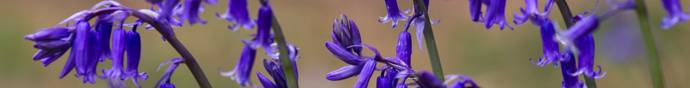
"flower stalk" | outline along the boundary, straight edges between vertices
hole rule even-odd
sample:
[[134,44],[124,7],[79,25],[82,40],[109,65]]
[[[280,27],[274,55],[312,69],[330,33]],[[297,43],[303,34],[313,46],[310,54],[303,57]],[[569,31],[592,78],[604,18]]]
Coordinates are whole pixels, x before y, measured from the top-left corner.
[[[276,14],[272,15],[271,16],[271,26],[273,30],[274,34],[275,41],[278,45],[279,53],[279,58],[282,66],[285,72],[284,71],[286,79],[286,80],[288,84],[288,88],[299,88],[297,79],[293,71],[294,66],[291,62],[289,56],[288,49],[285,37],[282,31],[282,29],[275,15]],[[266,0],[257,0],[260,1],[262,3],[268,3],[268,1]]]
[[[567,28],[571,27],[574,23],[574,21],[572,21],[573,17],[573,16],[566,1],[567,0],[556,0],[556,2],[561,13],[564,21],[565,21],[566,25]],[[592,77],[587,77],[585,74],[585,84],[586,84],[588,88],[597,88],[596,86],[596,82],[594,78]]]
[[201,68],[192,55],[184,46],[172,33],[172,27],[166,23],[162,21],[158,21],[148,15],[145,14],[140,12],[129,9],[128,10],[133,13],[131,14],[134,16],[141,19],[145,22],[148,23],[158,30],[158,32],[162,35],[165,40],[169,42],[173,48],[177,51],[184,60],[184,62],[187,66],[196,80],[200,88],[212,88],[204,73]]
[[649,60],[649,69],[653,85],[653,88],[665,88],[664,84],[663,75],[663,71],[661,67],[661,62],[659,57],[658,54],[656,46],[650,26],[649,22],[649,18],[648,14],[644,0],[635,0],[635,2],[637,6],[635,10],[638,15],[638,19],[640,24],[641,31],[647,51]]
[[420,10],[423,14],[424,18],[426,18],[425,20],[423,33],[428,51],[429,59],[430,59],[430,63],[432,66],[432,70],[435,76],[437,76],[437,78],[441,80],[445,80],[444,74],[443,71],[442,66],[439,55],[433,32],[431,25],[430,16],[429,18],[427,6],[425,4],[423,0],[414,0],[414,4],[417,5],[416,10]]

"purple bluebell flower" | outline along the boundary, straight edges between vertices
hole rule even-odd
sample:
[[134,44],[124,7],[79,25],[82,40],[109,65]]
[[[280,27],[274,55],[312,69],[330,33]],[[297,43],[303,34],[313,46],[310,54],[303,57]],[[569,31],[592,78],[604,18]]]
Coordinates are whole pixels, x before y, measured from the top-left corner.
[[229,29],[234,30],[238,29],[239,27],[243,27],[246,29],[251,29],[257,24],[250,18],[248,8],[248,4],[247,0],[228,0],[228,7],[225,13],[221,14],[217,14],[219,18],[221,18],[231,22],[232,22],[236,23],[228,27]]
[[364,61],[359,56],[354,54],[350,52],[349,52],[342,47],[340,47],[336,44],[332,42],[326,42],[325,46],[329,51],[341,60],[351,65],[357,65]]
[[406,19],[406,16],[400,11],[398,7],[397,0],[384,0],[386,5],[387,11],[387,15],[384,17],[380,17],[378,22],[385,23],[391,22],[393,28],[396,28],[398,23],[398,21],[405,19]]
[[563,81],[562,88],[584,88],[584,84],[579,81],[579,77],[580,76],[571,74],[575,72],[578,70],[576,66],[575,57],[571,51],[567,50],[563,58],[565,60],[561,60],[560,62],[561,72],[562,70]]
[[159,65],[158,69],[159,69],[163,66],[167,64],[169,64],[168,68],[167,69],[162,75],[160,80],[158,80],[157,84],[157,88],[175,88],[175,85],[171,82],[171,78],[174,72],[179,65],[180,64],[184,61],[182,58],[174,58],[172,59],[164,62]]
[[540,22],[543,23],[539,25],[541,30],[542,48],[543,55],[536,64],[537,65],[541,67],[542,67],[553,62],[559,61],[559,59],[561,55],[560,54],[558,42],[557,43],[554,39],[554,37],[556,33],[556,27],[554,23],[549,20],[545,20],[545,22]]
[[75,39],[73,42],[73,51],[76,51],[71,55],[75,55],[75,62],[77,74],[77,77],[81,77],[82,78],[84,83],[95,83],[96,71],[95,72],[98,61],[98,58],[94,54],[93,50],[95,50],[94,44],[91,43],[96,43],[94,35],[97,33],[90,30],[91,28],[88,22],[89,21],[79,21],[76,23],[75,36],[76,34]]
[[[287,84],[286,79],[284,76],[285,75],[284,70],[279,62],[279,60],[277,59],[265,59],[263,60],[264,64],[264,67],[265,69],[273,79],[275,83],[274,83],[276,87],[274,88],[287,88]],[[264,82],[261,83],[264,84]],[[268,88],[270,87],[265,87]],[[273,83],[272,81],[271,83]]]
[[[505,19],[505,10],[506,0],[468,0],[469,2],[470,15],[473,21],[476,22],[483,21],[484,24],[486,28],[490,28],[495,24],[499,25],[501,30],[505,28],[506,26],[512,29],[512,28],[507,22]],[[482,8],[481,4],[485,4],[487,8],[486,10],[486,14],[482,17],[481,6]]]
[[[273,81],[272,81],[268,79],[264,76],[261,73],[257,72],[257,76],[259,80],[259,81],[264,87],[265,88],[288,88],[287,82],[282,64],[279,59],[278,57],[271,57],[271,59],[264,59],[263,62],[264,68],[269,74],[273,79]],[[288,52],[290,55],[290,60],[293,65],[293,71],[297,79],[298,78],[298,71],[295,64],[296,64],[298,56],[298,50],[295,46],[289,45],[288,48]],[[277,53],[279,52],[275,52],[273,53]]]
[[359,77],[355,84],[353,88],[367,88],[369,81],[373,73],[376,68],[376,63],[377,63],[374,59],[370,59],[363,63],[363,66],[358,77]]
[[265,49],[269,49],[268,51],[272,51],[270,48],[272,43],[273,43],[273,38],[271,32],[270,33],[271,29],[272,23],[271,23],[273,15],[272,11],[270,7],[271,6],[263,5],[259,10],[258,17],[257,22],[256,20],[258,26],[257,29],[254,40],[253,41],[251,44],[252,47],[264,47]]
[[401,60],[409,67],[411,66],[411,59],[412,51],[411,36],[409,32],[404,31],[400,33],[398,38],[398,42],[396,46],[396,54],[397,58]]
[[258,72],[256,74],[258,78],[260,83],[262,84],[263,88],[280,88],[278,87],[277,87],[275,83],[274,83],[269,79],[267,78],[262,74]]
[[586,77],[599,78],[603,77],[604,73],[601,72],[601,68],[602,67],[598,66],[600,70],[596,71],[593,70],[594,62],[595,47],[594,40],[591,33],[589,35],[576,39],[575,43],[579,52],[578,57],[578,71],[573,75],[584,74]]
[[187,20],[191,26],[197,23],[205,24],[206,22],[206,21],[200,18],[199,15],[203,10],[202,3],[201,5],[202,0],[185,0],[185,1],[182,8],[183,10],[181,17],[183,20]]
[[444,88],[446,87],[443,82],[443,80],[440,80],[436,78],[433,74],[427,71],[421,71],[423,72],[416,73],[417,81],[416,80],[417,85],[421,88]]
[[398,75],[398,71],[397,71],[393,68],[385,68],[385,69],[381,71],[381,73],[377,79],[377,88],[396,88],[397,84],[397,81],[400,79],[395,77]]
[[685,22],[689,20],[690,20],[690,15],[683,11],[683,8],[681,4],[680,0],[661,0],[664,8],[666,11],[668,15],[662,18],[661,27],[664,29],[668,29],[672,27],[674,25],[678,23]]
[[177,11],[176,10],[179,5],[180,0],[163,0],[163,1],[157,4],[157,5],[159,8],[157,19],[172,24],[179,26],[182,25],[182,22],[180,22],[176,19],[174,17]]
[[332,71],[327,74],[326,75],[326,79],[333,81],[336,81],[346,79],[351,77],[355,75],[358,75],[360,70],[362,69],[361,66],[355,65],[347,65],[349,66],[344,66],[336,70]]
[[359,31],[359,30],[355,22],[345,15],[341,15],[339,19],[335,19],[333,24],[333,28],[331,33],[331,37],[334,43],[344,48],[349,52],[353,52],[357,55],[361,55],[362,48],[360,47],[351,47],[349,46],[357,45],[361,45],[362,43],[361,37]]
[[108,83],[110,87],[123,87],[127,86],[121,81],[124,80],[124,76],[123,67],[126,44],[126,33],[124,29],[115,29],[113,33],[111,57],[112,62],[112,66],[111,69],[105,70],[103,70],[104,78],[108,80]]
[[513,22],[518,25],[523,24],[527,21],[529,20],[533,22],[531,23],[538,24],[543,24],[539,22],[545,22],[542,20],[547,20],[552,6],[553,6],[553,0],[547,0],[546,5],[543,12],[540,12],[538,8],[538,0],[524,0],[526,5],[525,6],[524,8],[520,8],[520,14],[515,14],[514,16],[515,18]]
[[136,29],[136,27],[140,24],[135,24],[132,28],[132,30],[127,32],[126,35],[126,45],[125,45],[127,57],[127,66],[125,70],[125,73],[128,78],[131,78],[132,82],[138,87],[141,87],[140,83],[139,85],[139,80],[146,80],[148,77],[147,73],[143,72],[139,73],[138,69],[141,57],[141,41],[140,36]]
[[249,78],[251,74],[252,67],[254,63],[256,54],[256,49],[253,48],[249,46],[244,46],[244,47],[238,62],[233,70],[228,72],[222,72],[221,75],[227,77],[229,77],[234,80],[238,83],[243,86],[247,86],[245,85],[249,84]]
[[453,84],[448,88],[479,88],[479,87],[476,83],[475,81],[468,77],[463,75],[452,75],[448,76],[449,80],[457,79],[455,83],[451,83]]
[[100,36],[96,36],[98,41],[99,41],[100,47],[97,47],[98,50],[97,51],[101,52],[100,59],[102,60],[105,58],[109,58],[111,53],[110,52],[110,40],[113,24],[113,18],[109,16],[113,16],[114,15],[109,15],[107,16],[99,16],[95,24],[95,28],[93,29],[98,32]]
[[506,0],[490,0],[489,3],[485,3],[491,5],[488,5],[487,12],[485,17],[484,22],[486,28],[490,28],[495,24],[496,24],[500,26],[500,29],[502,29],[506,26],[507,26],[512,29],[513,28],[509,25],[508,24],[505,19],[505,8]]
[[70,47],[72,38],[70,38],[71,33],[68,28],[62,27],[53,27],[49,28],[45,28],[35,33],[31,34],[25,36],[25,39],[35,42],[34,47],[39,49],[37,53],[33,55],[33,60],[37,61],[41,61],[45,67],[49,65],[67,52],[67,51]]
[[182,7],[181,6],[182,12],[179,13],[182,19],[188,21],[190,25],[193,25],[197,23],[205,24],[206,22],[206,21],[200,18],[199,15],[201,13],[205,10],[204,9],[202,2],[206,3],[207,4],[215,4],[218,2],[215,0],[185,0],[185,1]]

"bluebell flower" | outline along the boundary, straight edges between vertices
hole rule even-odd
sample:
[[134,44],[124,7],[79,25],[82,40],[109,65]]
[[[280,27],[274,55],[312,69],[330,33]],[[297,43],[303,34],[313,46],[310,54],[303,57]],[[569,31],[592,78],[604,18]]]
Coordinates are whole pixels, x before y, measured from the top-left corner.
[[180,14],[182,15],[180,15],[182,19],[188,21],[190,25],[193,25],[197,23],[205,24],[206,22],[206,21],[200,18],[199,15],[200,13],[204,11],[204,8],[202,2],[204,2],[208,4],[214,4],[218,1],[214,0],[185,0],[185,1],[182,7],[182,11]]
[[404,31],[400,33],[398,38],[398,42],[396,46],[396,57],[401,60],[409,67],[411,66],[411,59],[412,51],[411,36],[409,32]]
[[382,70],[380,75],[377,77],[376,86],[378,88],[396,88],[398,80],[400,80],[400,79],[395,77],[398,75],[398,71],[397,71],[393,68],[386,68]]
[[438,79],[431,73],[427,71],[423,71],[415,74],[417,78],[416,84],[421,88],[445,88],[446,86],[443,82],[443,80]]
[[270,6],[264,5],[259,9],[257,23],[258,26],[254,38],[253,42],[251,42],[251,46],[255,48],[260,47],[258,46],[263,47],[269,51],[273,51],[270,49],[272,42],[273,44],[273,37],[271,33],[272,21],[273,14],[271,9]]
[[41,61],[45,67],[49,65],[67,52],[67,51],[71,46],[71,40],[70,36],[73,32],[70,32],[68,28],[64,27],[52,27],[50,28],[45,28],[35,33],[31,34],[25,36],[25,39],[32,41],[36,44],[32,45],[40,50],[33,56],[33,60],[37,61]]
[[326,74],[326,79],[333,81],[336,81],[346,79],[351,77],[355,75],[358,75],[360,70],[363,69],[359,66],[355,65],[347,65],[349,66],[344,66],[339,68],[339,69],[332,71]]
[[125,44],[127,59],[127,66],[125,69],[125,74],[129,79],[130,77],[132,81],[137,87],[141,87],[140,83],[139,85],[139,80],[146,80],[148,77],[147,73],[143,72],[139,73],[138,69],[141,58],[141,39],[139,34],[136,29],[139,24],[135,24],[131,31],[126,32],[126,46]]
[[338,45],[343,48],[344,48],[349,52],[353,52],[357,55],[361,55],[362,48],[360,47],[351,47],[349,46],[357,45],[361,45],[362,43],[361,34],[360,36],[359,30],[355,22],[351,19],[345,15],[344,14],[339,17],[339,18],[334,20],[333,27],[331,34],[332,42]]
[[99,16],[95,23],[95,28],[93,29],[98,32],[100,36],[96,36],[98,41],[99,41],[100,47],[97,47],[98,50],[96,51],[100,51],[102,55],[99,56],[101,56],[100,59],[102,60],[105,58],[109,58],[111,53],[110,52],[110,39],[113,26],[113,17],[110,17],[114,15],[109,15],[107,16]]
[[164,62],[159,65],[158,69],[159,69],[163,66],[167,64],[169,64],[168,68],[165,71],[162,75],[160,80],[158,80],[157,84],[157,88],[175,88],[175,85],[171,82],[171,78],[174,72],[179,65],[180,64],[184,61],[182,58],[174,58],[172,59]]
[[239,27],[243,27],[246,29],[251,29],[257,24],[250,18],[248,8],[248,4],[247,0],[228,0],[228,7],[225,13],[221,14],[217,14],[218,16],[219,17],[228,21],[232,22],[236,23],[235,24],[228,27],[229,29],[234,30],[238,29]]
[[576,39],[575,43],[579,52],[578,57],[578,70],[573,74],[576,75],[583,74],[587,76],[585,77],[599,78],[603,77],[605,73],[602,73],[601,68],[602,67],[598,66],[599,70],[598,71],[594,71],[593,69],[594,63],[595,45],[594,40],[591,33],[589,35]]
[[406,19],[406,17],[404,13],[400,11],[398,7],[397,0],[384,0],[386,5],[387,11],[387,15],[384,17],[380,17],[378,22],[385,23],[391,22],[393,28],[396,28],[398,23],[398,21],[405,19]]
[[95,47],[94,46],[99,44],[92,44],[95,43],[99,43],[96,41],[94,41],[97,33],[93,31],[90,30],[91,28],[88,22],[89,21],[79,21],[76,23],[75,36],[76,34],[75,39],[73,42],[73,49],[71,50],[76,51],[70,55],[74,55],[77,77],[81,77],[82,78],[84,83],[95,83],[96,71],[96,67],[99,60],[93,51],[95,51]]
[[[505,10],[506,0],[468,0],[469,2],[470,15],[472,19],[474,22],[478,22],[483,21],[484,24],[486,28],[490,28],[495,24],[499,25],[501,30],[502,29],[507,26],[512,29],[512,27],[506,22],[505,17]],[[482,8],[482,4],[486,5],[487,9],[486,10],[486,14],[483,14],[484,16],[482,17],[482,13],[481,8]]]
[[280,87],[279,87],[269,79],[267,78],[262,74],[258,72],[256,74],[258,78],[260,83],[262,84],[263,88],[282,88]]
[[546,4],[545,5],[544,10],[542,13],[538,8],[538,0],[524,0],[525,2],[525,6],[524,8],[520,8],[520,14],[515,14],[514,16],[515,18],[513,22],[518,25],[523,24],[528,20],[535,24],[544,24],[540,22],[545,22],[542,20],[547,20],[552,6],[553,6],[553,0],[547,0]]
[[359,75],[357,76],[359,77],[355,84],[353,88],[367,88],[369,81],[373,73],[376,68],[376,64],[377,62],[373,59],[369,59],[361,66],[363,66],[361,70]]
[[543,55],[536,64],[537,65],[541,67],[542,67],[553,62],[556,62],[560,60],[560,54],[558,42],[557,43],[554,39],[556,32],[556,28],[555,24],[551,21],[547,19],[545,22],[540,22],[543,23],[539,25],[540,27],[541,36],[542,42],[542,49]]
[[562,88],[584,88],[585,85],[579,81],[579,76],[577,75],[571,75],[578,70],[576,66],[575,57],[571,51],[567,50],[563,58],[565,60],[561,60],[560,62],[561,72],[563,77]]
[[167,23],[179,26],[183,25],[181,24],[183,23],[173,17],[176,15],[176,10],[179,5],[180,0],[164,0],[156,5],[159,7],[158,14],[157,18],[155,19],[159,20],[167,22]]
[[479,87],[476,83],[475,81],[468,77],[463,75],[451,75],[447,77],[449,81],[450,80],[453,80],[458,79],[448,88],[479,88]]
[[690,20],[690,15],[683,11],[683,8],[681,4],[680,0],[661,0],[664,8],[666,11],[668,15],[662,18],[661,27],[664,29],[668,29],[672,27],[674,25],[678,23],[685,22],[689,20]]
[[243,86],[247,86],[245,85],[249,84],[249,78],[251,74],[252,67],[254,63],[256,54],[256,49],[253,48],[249,46],[244,46],[240,57],[235,67],[232,71],[228,72],[222,72],[221,75],[226,77],[230,77],[231,78],[241,85]]
[[103,71],[104,77],[104,79],[107,79],[110,87],[123,87],[127,86],[121,81],[125,79],[124,78],[123,66],[124,60],[125,51],[126,43],[126,33],[124,29],[115,29],[113,33],[111,57],[112,62],[112,66],[111,69],[105,70]]

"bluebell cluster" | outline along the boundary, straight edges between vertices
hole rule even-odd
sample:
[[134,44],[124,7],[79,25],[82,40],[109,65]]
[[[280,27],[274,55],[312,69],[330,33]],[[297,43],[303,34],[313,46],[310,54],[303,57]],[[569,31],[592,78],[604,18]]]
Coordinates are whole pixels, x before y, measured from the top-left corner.
[[[170,64],[155,86],[161,88],[176,88],[171,79],[174,72],[180,64],[197,65],[189,53],[175,37],[173,28],[187,25],[204,24],[208,22],[199,16],[204,10],[204,5],[215,5],[217,0],[145,0],[153,6],[149,9],[134,10],[113,0],[105,0],[96,4],[91,8],[80,11],[62,21],[55,26],[44,28],[37,32],[26,35],[25,39],[34,42],[33,47],[39,50],[33,56],[33,61],[40,61],[43,66],[48,66],[69,51],[69,55],[58,78],[63,78],[71,72],[84,83],[94,84],[98,78],[105,80],[110,88],[123,88],[128,87],[124,80],[131,80],[136,87],[142,87],[138,81],[149,79],[147,73],[138,71],[142,52],[141,40],[138,28],[142,27],[147,29],[154,28],[180,53],[183,58],[174,58],[161,64],[160,69],[163,65]],[[382,55],[375,47],[362,42],[360,30],[354,20],[344,14],[334,20],[331,33],[331,40],[325,42],[325,48],[346,65],[327,73],[325,79],[333,81],[338,81],[358,76],[353,88],[367,88],[374,75],[377,88],[406,88],[412,86],[423,88],[479,88],[478,84],[470,77],[458,74],[447,75],[447,80],[442,80],[428,71],[412,69],[412,34],[408,32],[411,27],[415,28],[416,39],[420,49],[422,45],[423,33],[429,27],[438,22],[431,22],[427,12],[430,4],[428,0],[419,0],[418,4],[414,4],[412,13],[408,10],[401,10],[398,4],[398,0],[384,0],[387,14],[377,20],[382,24],[390,23],[393,29],[399,29],[398,41],[395,47],[395,55],[391,56]],[[631,0],[613,3],[606,3],[610,6],[606,11],[596,12],[597,7],[580,13],[571,18],[564,17],[568,22],[567,28],[561,28],[550,16],[555,0],[545,0],[544,8],[540,9],[539,0],[524,0],[525,4],[514,16],[513,23],[517,26],[529,23],[540,28],[542,44],[542,56],[533,63],[540,67],[551,65],[560,66],[563,79],[562,88],[588,88],[580,79],[580,75],[590,79],[601,79],[605,74],[599,65],[595,71],[595,45],[593,33],[598,30],[601,22],[621,12],[638,8],[635,2]],[[217,18],[230,22],[228,29],[234,31],[241,28],[250,30],[256,27],[256,32],[251,40],[241,40],[245,45],[232,71],[220,72],[221,76],[228,77],[244,87],[261,87],[253,84],[250,79],[254,62],[257,57],[257,50],[262,49],[266,59],[261,60],[268,75],[259,72],[255,73],[262,88],[288,88],[290,84],[286,72],[298,73],[296,62],[299,57],[299,48],[293,45],[279,46],[278,40],[283,37],[282,33],[278,35],[276,29],[277,21],[268,0],[259,0],[261,5],[258,9],[257,19],[252,19],[249,13],[249,2],[245,0],[228,0],[227,10],[223,13],[216,13]],[[469,14],[472,22],[481,23],[487,30],[497,24],[501,30],[507,27],[512,30],[513,28],[505,18],[506,0],[468,0]],[[687,22],[690,17],[683,9],[679,0],[661,0],[663,7],[667,13],[660,23],[662,29],[669,29],[678,24]],[[112,65],[109,69],[99,68],[98,65],[110,59]],[[279,56],[287,56],[289,61],[280,61]],[[279,55],[281,50],[286,50],[288,55]],[[370,51],[374,55],[365,55],[365,50]],[[128,22],[129,17],[133,17],[135,22]],[[397,23],[404,23],[404,27],[399,28]],[[291,64],[291,68],[285,68]]]

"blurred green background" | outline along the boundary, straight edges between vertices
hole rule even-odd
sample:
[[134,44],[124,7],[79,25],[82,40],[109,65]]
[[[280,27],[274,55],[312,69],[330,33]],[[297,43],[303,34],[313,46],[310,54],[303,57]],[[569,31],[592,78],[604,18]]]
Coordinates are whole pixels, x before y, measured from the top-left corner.
[[[450,74],[463,74],[471,77],[483,88],[559,88],[561,84],[560,68],[550,66],[538,67],[532,64],[529,59],[541,57],[541,42],[538,28],[529,24],[518,26],[512,25],[513,14],[524,5],[522,0],[509,0],[506,9],[506,16],[515,30],[484,29],[482,24],[471,22],[468,15],[467,0],[431,0],[430,14],[433,19],[439,19],[440,23],[433,25],[445,73]],[[346,14],[356,21],[362,33],[364,43],[376,46],[386,56],[393,56],[399,30],[392,30],[389,24],[382,24],[377,22],[378,17],[386,15],[385,5],[382,0],[272,0],[272,5],[290,43],[294,44],[300,48],[300,58],[298,62],[301,88],[349,88],[357,78],[352,78],[342,81],[329,81],[325,79],[325,74],[345,64],[330,54],[323,46],[324,42],[330,40],[331,23],[341,14]],[[106,87],[105,81],[98,80],[96,84],[82,84],[80,79],[73,77],[73,73],[63,79],[57,78],[67,55],[48,67],[41,66],[40,62],[32,61],[31,56],[36,50],[32,48],[32,42],[24,40],[23,36],[36,31],[41,28],[53,26],[60,21],[78,11],[89,8],[100,0],[0,0],[0,28],[0,58],[0,85],[7,88],[47,88]],[[604,78],[596,80],[600,88],[651,88],[651,82],[649,78],[645,50],[640,39],[636,16],[633,11],[627,11],[604,22],[596,34],[597,50],[596,64],[601,65],[607,74]],[[227,4],[225,0],[220,0],[217,5],[208,6],[202,16],[209,24],[188,26],[175,29],[178,37],[196,57],[213,85],[220,88],[238,87],[236,83],[229,78],[219,76],[219,72],[232,70],[243,45],[240,40],[249,39],[254,30],[229,31],[226,27],[229,23],[215,17],[214,12],[223,13]],[[670,30],[659,30],[660,18],[666,14],[663,10],[658,0],[646,0],[652,18],[653,30],[662,61],[667,88],[690,88],[690,60],[689,47],[683,45],[690,45],[688,23],[682,23]],[[156,68],[160,62],[179,56],[155,31],[141,31],[143,43],[141,70],[149,73],[149,79],[141,82],[145,88],[152,87],[163,72],[157,72]],[[174,75],[173,82],[180,88],[193,88],[197,86],[192,76],[186,66],[180,66]],[[418,70],[431,70],[425,49],[418,49],[414,42],[413,67]],[[575,14],[594,7],[594,0],[568,0]],[[146,8],[150,6],[143,0],[117,0],[125,5],[135,8]],[[562,17],[555,6],[551,17],[563,27]],[[266,56],[260,55],[254,67],[254,71],[264,72],[260,59]],[[411,8],[411,0],[398,0],[401,9]],[[251,15],[255,18],[258,1],[250,0]],[[690,1],[682,0],[685,8],[690,7]],[[108,61],[99,68],[109,67]],[[606,9],[605,2],[601,1],[602,9]],[[252,74],[252,79],[256,80],[256,76]],[[373,79],[370,85],[375,84]],[[540,0],[542,5],[545,0]]]

